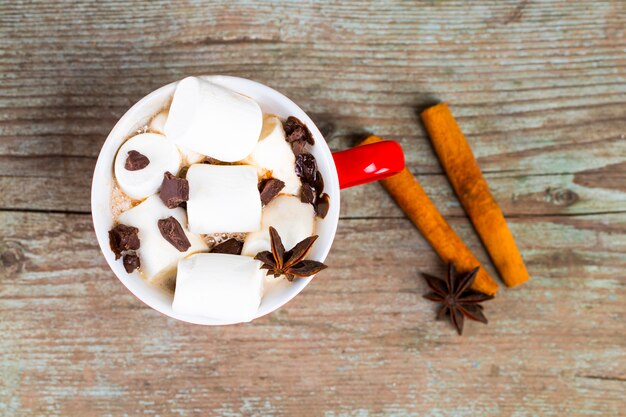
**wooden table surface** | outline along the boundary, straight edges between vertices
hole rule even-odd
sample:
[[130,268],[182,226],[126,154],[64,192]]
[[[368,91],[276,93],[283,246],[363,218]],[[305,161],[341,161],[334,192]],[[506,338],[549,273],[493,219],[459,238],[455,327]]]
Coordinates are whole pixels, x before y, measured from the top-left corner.
[[[0,416],[187,416],[198,415],[347,416],[625,416],[626,361],[626,1],[520,1],[276,2],[269,1],[169,2],[0,2]],[[490,263],[442,173],[416,112],[431,103],[448,100],[471,145],[516,238],[533,279],[521,288],[501,291],[497,298],[485,305],[490,324],[469,323],[462,338],[446,323],[433,321],[436,306],[420,297],[426,290],[420,272],[443,273],[445,266],[377,183],[343,191],[339,231],[325,270],[289,306],[249,324],[226,327],[199,327],[167,319],[136,300],[112,274],[99,250],[92,227],[89,196],[92,171],[101,145],[118,118],[138,99],[160,86],[190,74],[229,74],[258,80],[285,93],[310,114],[334,150],[347,149],[368,131],[402,143],[408,164],[446,217],[483,263]]]

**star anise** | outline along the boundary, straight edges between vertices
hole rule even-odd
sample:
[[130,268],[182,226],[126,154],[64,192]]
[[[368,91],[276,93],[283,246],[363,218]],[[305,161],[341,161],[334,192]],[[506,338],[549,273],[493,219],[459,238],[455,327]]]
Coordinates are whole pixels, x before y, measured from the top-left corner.
[[311,236],[303,240],[297,244],[290,250],[286,251],[283,245],[282,240],[275,228],[270,227],[269,230],[271,241],[271,251],[264,251],[257,254],[254,259],[259,260],[263,262],[262,269],[268,269],[267,275],[274,275],[275,278],[283,275],[291,282],[296,277],[306,277],[315,274],[328,267],[321,262],[310,260],[303,260],[318,237],[317,235]]
[[451,262],[448,268],[448,273],[445,280],[440,278],[425,274],[423,276],[429,287],[434,291],[424,295],[424,298],[442,304],[437,314],[437,319],[441,319],[447,314],[449,314],[450,320],[456,328],[459,335],[463,333],[464,317],[487,324],[487,319],[483,313],[483,308],[479,303],[493,299],[493,296],[483,294],[469,289],[475,280],[479,267],[474,268],[473,270],[465,274],[457,274],[455,268]]

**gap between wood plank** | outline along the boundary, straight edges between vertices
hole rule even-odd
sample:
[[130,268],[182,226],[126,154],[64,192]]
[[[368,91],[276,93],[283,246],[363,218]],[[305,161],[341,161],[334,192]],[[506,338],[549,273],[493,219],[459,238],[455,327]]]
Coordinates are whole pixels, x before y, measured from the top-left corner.
[[578,374],[574,376],[577,378],[592,379],[594,380],[609,381],[626,382],[626,378],[625,378],[614,376],[591,375],[580,375]]
[[[503,216],[507,219],[518,219],[535,218],[539,219],[544,218],[573,217],[580,217],[602,215],[609,215],[622,214],[626,213],[626,210],[619,210],[617,211],[603,211],[583,213],[569,213],[535,214],[512,214]],[[340,220],[372,220],[395,219],[401,219],[406,217],[404,216],[384,216],[380,217],[364,216],[356,216],[354,217],[340,217]],[[469,218],[465,215],[450,214],[443,217],[452,219],[463,218]]]
[[83,215],[91,215],[91,211],[69,210],[57,210],[35,209],[31,209],[9,208],[0,208],[0,212],[19,213],[28,213],[51,214],[60,214]]
[[[505,215],[505,218],[511,219],[526,218],[535,218],[539,219],[544,218],[573,217],[581,217],[601,215],[609,215],[622,214],[626,213],[626,210],[620,210],[616,211],[603,211],[584,213],[565,213],[543,214],[539,215],[533,214],[517,214]],[[0,212],[19,213],[57,214],[84,215],[91,215],[91,211],[69,210],[57,210],[35,209],[5,208],[0,208]],[[404,219],[405,216],[356,216],[352,217],[340,217],[339,220],[349,221],[352,220],[391,220]],[[468,218],[464,215],[453,215],[444,216],[447,218],[453,219],[462,218]]]

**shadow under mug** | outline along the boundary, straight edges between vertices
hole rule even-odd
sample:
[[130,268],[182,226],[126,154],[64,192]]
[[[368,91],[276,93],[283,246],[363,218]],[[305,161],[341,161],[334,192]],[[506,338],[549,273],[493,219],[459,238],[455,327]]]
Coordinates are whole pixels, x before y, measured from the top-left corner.
[[[201,77],[252,98],[259,104],[264,113],[274,114],[283,119],[293,115],[306,124],[314,137],[315,145],[309,150],[314,156],[325,183],[324,190],[330,197],[330,207],[326,217],[316,221],[316,232],[319,236],[308,257],[323,262],[330,250],[338,224],[340,208],[340,189],[382,179],[400,172],[404,167],[404,157],[401,147],[396,142],[386,141],[332,153],[319,130],[302,109],[284,95],[265,85],[246,79],[228,76],[206,76]],[[107,262],[119,280],[138,298],[147,305],[165,315],[186,322],[204,325],[225,325],[234,323],[204,317],[179,314],[172,310],[172,296],[143,280],[138,272],[126,273],[121,260],[116,260],[109,246],[108,232],[114,225],[110,201],[113,182],[113,162],[118,149],[126,139],[148,122],[151,117],[170,104],[177,82],[173,82],[158,89],[144,97],[125,113],[112,130],[103,145],[95,167],[92,184],[91,201],[93,222],[98,242]],[[309,277],[289,282],[284,279],[276,281],[266,288],[256,319],[281,307],[303,290],[313,277]]]

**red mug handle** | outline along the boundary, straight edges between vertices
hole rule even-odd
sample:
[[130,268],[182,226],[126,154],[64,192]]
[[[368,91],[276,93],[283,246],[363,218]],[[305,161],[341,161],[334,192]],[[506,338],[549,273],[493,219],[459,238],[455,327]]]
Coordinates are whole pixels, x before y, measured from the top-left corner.
[[383,141],[381,142],[359,146],[332,154],[336,166],[340,188],[342,189],[358,185],[383,179],[394,175],[402,171],[405,166],[404,155],[401,147],[397,142],[391,141]]

